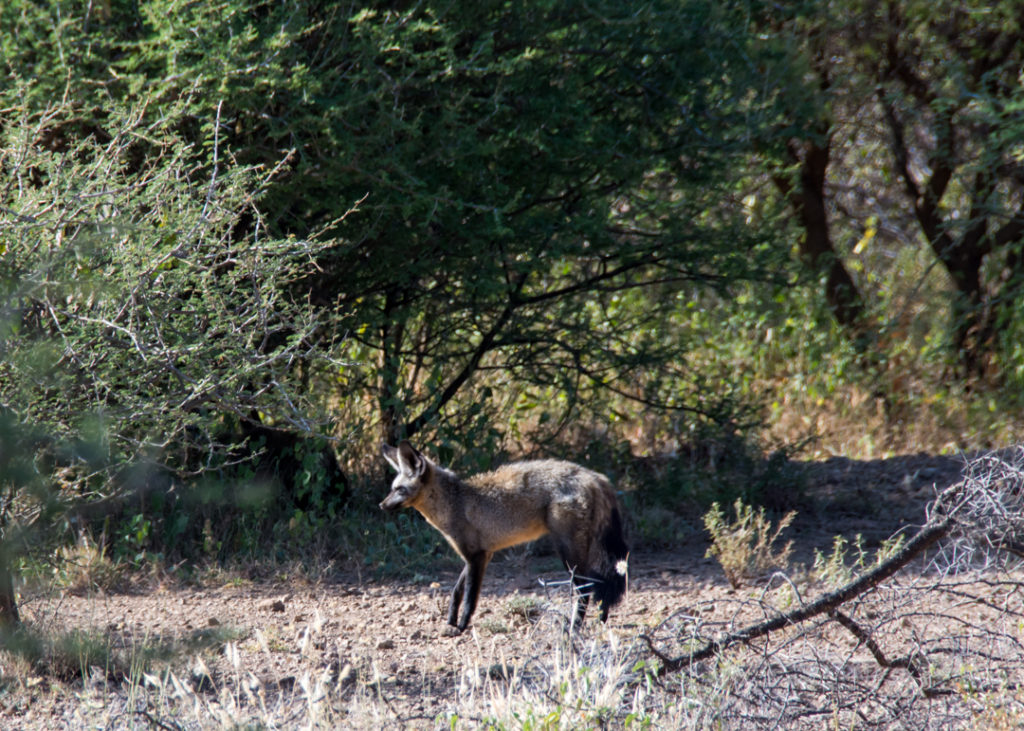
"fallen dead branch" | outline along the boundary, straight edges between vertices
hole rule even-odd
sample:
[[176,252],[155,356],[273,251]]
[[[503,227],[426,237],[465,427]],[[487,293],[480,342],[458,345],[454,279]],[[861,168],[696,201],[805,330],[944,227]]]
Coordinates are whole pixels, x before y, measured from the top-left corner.
[[[1003,693],[1024,713],[1024,631],[1024,583],[1016,552],[1024,540],[1024,451],[1023,447],[1007,455],[987,454],[969,462],[962,481],[939,494],[928,507],[926,522],[899,550],[848,583],[805,603],[790,578],[785,580],[791,591],[733,600],[730,620],[708,619],[722,616],[722,605],[701,607],[667,620],[652,635],[641,635],[648,652],[658,660],[650,672],[663,680],[678,673],[722,699],[718,719],[737,723],[813,725],[830,716],[860,726],[881,727],[914,719],[912,726],[963,722],[983,711],[992,693]],[[794,599],[797,606],[780,610],[768,596]],[[906,577],[904,570],[912,563],[919,568]]]
[[661,676],[678,670],[721,653],[733,645],[750,641],[786,627],[793,626],[819,615],[832,612],[853,598],[876,586],[900,570],[949,532],[951,521],[947,519],[935,525],[927,526],[920,531],[895,555],[872,570],[835,591],[827,594],[807,605],[755,625],[745,627],[738,631],[706,642],[701,648],[675,658],[667,657],[656,649],[650,636],[641,635],[651,651],[661,662],[657,675]]

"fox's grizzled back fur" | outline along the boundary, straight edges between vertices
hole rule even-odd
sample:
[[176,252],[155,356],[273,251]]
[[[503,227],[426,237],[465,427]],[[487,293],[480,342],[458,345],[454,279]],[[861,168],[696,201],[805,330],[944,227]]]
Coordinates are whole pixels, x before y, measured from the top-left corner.
[[[628,554],[619,506],[611,485],[603,475],[569,462],[552,460],[511,463],[492,472],[473,476],[465,482],[482,493],[500,496],[506,504],[506,510],[488,511],[488,523],[493,524],[494,544],[502,548],[550,533],[559,554],[568,568],[580,579],[581,587],[590,584],[589,591],[602,605],[602,618],[606,618],[608,609],[619,601],[625,592]],[[525,534],[520,537],[511,525],[519,525]],[[514,517],[532,515],[534,520],[528,521]]]
[[[382,508],[414,507],[443,535],[468,564],[453,593],[448,622],[462,631],[473,610],[484,569],[495,551],[551,534],[557,550],[582,594],[576,616],[581,621],[591,594],[601,603],[601,620],[606,620],[609,609],[621,599],[626,589],[628,549],[624,537],[622,515],[612,487],[605,476],[569,462],[553,460],[518,462],[463,480],[420,454],[406,441],[397,448],[382,445],[383,454],[398,472],[388,497],[381,504]],[[457,602],[462,600],[464,584],[469,590],[462,620],[456,623]]]

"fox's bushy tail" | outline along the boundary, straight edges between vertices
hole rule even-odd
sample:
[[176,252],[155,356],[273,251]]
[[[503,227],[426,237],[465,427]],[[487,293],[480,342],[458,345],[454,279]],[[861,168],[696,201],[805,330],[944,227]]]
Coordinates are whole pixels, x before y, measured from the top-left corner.
[[610,511],[608,520],[599,537],[601,552],[601,560],[595,568],[596,578],[592,592],[594,598],[601,604],[600,617],[602,622],[606,621],[610,608],[620,602],[626,590],[628,574],[628,547],[626,543],[621,514],[618,507],[615,503]]

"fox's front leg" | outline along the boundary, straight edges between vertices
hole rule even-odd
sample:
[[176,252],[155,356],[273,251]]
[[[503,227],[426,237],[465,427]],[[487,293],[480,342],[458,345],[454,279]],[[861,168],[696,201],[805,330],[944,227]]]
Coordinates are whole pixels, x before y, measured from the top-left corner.
[[450,599],[447,622],[453,628],[457,627],[458,610],[463,598],[465,585],[469,569],[469,563],[467,562],[453,588]]
[[484,574],[492,554],[484,550],[470,556],[463,574],[465,578],[465,598],[461,618],[457,626],[457,630],[462,633],[467,627],[477,604]]

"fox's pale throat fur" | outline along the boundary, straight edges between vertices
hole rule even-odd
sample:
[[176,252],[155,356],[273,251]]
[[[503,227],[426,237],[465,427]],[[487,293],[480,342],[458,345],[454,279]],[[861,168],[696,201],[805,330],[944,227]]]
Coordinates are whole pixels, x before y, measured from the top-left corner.
[[382,453],[398,473],[388,497],[381,504],[382,509],[416,508],[447,540],[467,564],[453,589],[447,621],[459,633],[467,627],[478,599],[482,577],[493,554],[497,551],[550,534],[579,591],[575,616],[577,626],[582,624],[591,594],[601,603],[601,620],[606,621],[609,608],[619,601],[625,590],[627,549],[623,535],[621,513],[612,487],[605,476],[569,462],[553,460],[518,462],[463,480],[450,471],[435,464],[403,441],[397,448],[382,444]]

